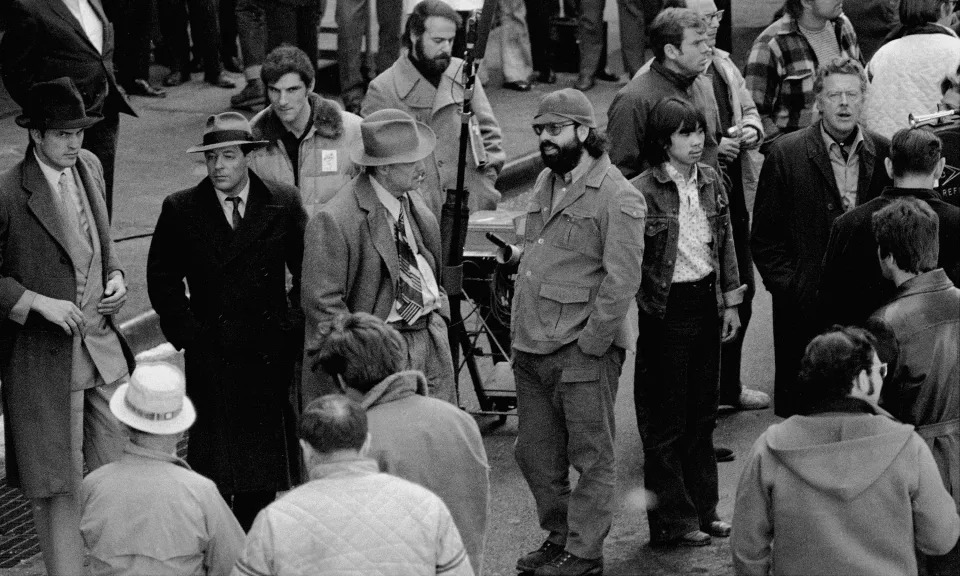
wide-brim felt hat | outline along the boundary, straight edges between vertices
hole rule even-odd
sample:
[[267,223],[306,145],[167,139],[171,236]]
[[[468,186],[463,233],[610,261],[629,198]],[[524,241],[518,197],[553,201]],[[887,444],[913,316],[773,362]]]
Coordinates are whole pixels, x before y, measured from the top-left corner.
[[50,81],[38,82],[30,88],[27,101],[23,111],[15,120],[16,124],[24,128],[44,130],[51,129],[80,129],[87,128],[103,119],[100,115],[88,115],[81,94],[70,77],[62,77]]
[[174,366],[166,363],[146,363],[138,366],[131,377],[129,383],[122,384],[111,397],[110,404],[111,411],[120,421],[134,429],[157,435],[171,435],[178,434],[188,429],[196,421],[196,412],[193,404],[185,394],[185,380],[182,372]]
[[198,153],[210,150],[237,145],[249,148],[255,148],[267,145],[270,141],[262,140],[255,140],[248,120],[240,113],[231,111],[209,116],[206,122],[202,143],[187,149],[186,153]]
[[350,152],[350,158],[356,164],[363,166],[376,166],[415,162],[424,159],[434,151],[436,144],[436,135],[430,127],[416,120],[404,111],[393,109],[384,109],[375,112],[364,118],[360,125],[361,139]]

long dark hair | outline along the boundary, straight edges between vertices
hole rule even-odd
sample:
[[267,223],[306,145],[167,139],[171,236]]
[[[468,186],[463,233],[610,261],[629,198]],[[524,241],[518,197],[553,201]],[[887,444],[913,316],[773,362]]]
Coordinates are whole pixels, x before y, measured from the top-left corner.
[[699,128],[706,131],[707,125],[703,112],[688,101],[678,97],[666,97],[658,102],[651,111],[648,117],[645,152],[645,156],[650,166],[658,166],[669,159],[667,152],[671,144],[671,136],[678,131],[682,134],[694,132]]

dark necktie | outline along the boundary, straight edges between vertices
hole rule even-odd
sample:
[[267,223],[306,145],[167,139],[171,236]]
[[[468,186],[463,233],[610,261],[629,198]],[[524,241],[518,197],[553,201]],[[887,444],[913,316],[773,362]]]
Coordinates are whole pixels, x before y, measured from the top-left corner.
[[243,199],[238,196],[236,197],[229,197],[225,200],[233,204],[232,217],[232,227],[235,231],[238,229],[242,220],[242,216],[239,209],[239,206]]
[[408,201],[404,196],[401,200],[401,209],[398,216],[396,227],[396,242],[399,259],[399,267],[400,275],[397,288],[397,300],[400,305],[398,312],[403,319],[410,325],[423,309],[422,285],[421,278],[414,253],[408,243],[405,231],[405,208]]

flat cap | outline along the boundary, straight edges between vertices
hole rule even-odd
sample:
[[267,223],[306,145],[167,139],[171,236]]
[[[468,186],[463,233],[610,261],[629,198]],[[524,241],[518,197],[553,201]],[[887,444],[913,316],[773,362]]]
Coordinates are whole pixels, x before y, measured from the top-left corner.
[[540,101],[537,114],[534,118],[534,125],[540,125],[556,123],[562,123],[569,120],[590,128],[597,128],[594,112],[594,108],[583,92],[572,88],[566,88],[544,95]]

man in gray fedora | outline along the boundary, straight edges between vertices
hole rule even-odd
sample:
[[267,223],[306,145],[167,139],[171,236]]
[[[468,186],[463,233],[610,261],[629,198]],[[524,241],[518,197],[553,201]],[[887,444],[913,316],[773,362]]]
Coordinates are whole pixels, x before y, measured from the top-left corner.
[[[204,155],[208,176],[195,186],[165,198],[147,258],[147,289],[165,337],[177,348],[185,350],[187,392],[202,416],[191,430],[187,461],[195,471],[216,481],[244,530],[248,530],[257,513],[274,499],[276,491],[289,489],[299,478],[299,459],[296,451],[295,420],[288,396],[302,340],[299,292],[304,229],[306,217],[299,192],[294,186],[260,179],[248,166],[249,151],[267,142],[254,140],[248,120],[237,112],[228,112],[208,117],[202,144],[186,150]],[[286,274],[292,275],[292,287],[287,291]]]
[[[408,368],[422,371],[427,377],[430,396],[455,403],[453,363],[444,318],[449,318],[449,302],[440,282],[441,235],[437,220],[426,204],[419,189],[425,173],[423,161],[434,151],[436,137],[431,129],[401,110],[385,109],[369,114],[361,124],[361,143],[352,150],[351,161],[365,169],[315,214],[307,228],[303,267],[303,306],[306,318],[306,341],[313,341],[322,324],[342,312],[367,312],[385,320],[402,333],[407,344]],[[313,370],[312,358],[304,358],[303,382],[305,401],[338,389],[321,370]]]
[[7,419],[6,469],[8,485],[21,488],[31,503],[40,545],[49,575],[82,573],[83,545],[80,535],[80,487],[84,464],[91,471],[120,457],[127,438],[109,408],[110,398],[132,369],[133,357],[112,319],[127,299],[124,276],[113,248],[105,198],[106,183],[100,161],[82,146],[85,131],[100,119],[86,114],[81,94],[72,80],[65,77],[32,85],[17,124],[29,130],[30,140],[24,159],[0,179],[0,367],[4,409]]

